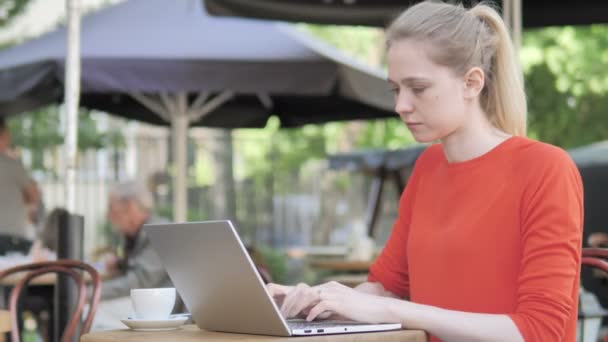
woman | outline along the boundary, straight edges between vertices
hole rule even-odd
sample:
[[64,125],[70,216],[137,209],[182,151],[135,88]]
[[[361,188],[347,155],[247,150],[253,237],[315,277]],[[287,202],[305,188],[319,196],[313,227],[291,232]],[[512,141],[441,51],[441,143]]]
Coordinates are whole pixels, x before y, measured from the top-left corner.
[[399,204],[398,216],[387,244],[371,269],[368,282],[351,289],[334,282],[312,287],[303,284],[293,287],[269,284],[269,292],[279,302],[282,313],[288,317],[303,315],[309,320],[334,315],[365,322],[400,322],[406,328],[427,330],[435,341],[574,341],[576,335],[577,303],[582,225],[582,185],[576,168],[564,150],[526,138],[526,108],[522,77],[505,25],[496,11],[483,4],[469,9],[444,3],[424,2],[410,8],[395,20],[387,32],[389,82],[395,93],[396,111],[418,142],[441,142],[429,147],[419,158]]

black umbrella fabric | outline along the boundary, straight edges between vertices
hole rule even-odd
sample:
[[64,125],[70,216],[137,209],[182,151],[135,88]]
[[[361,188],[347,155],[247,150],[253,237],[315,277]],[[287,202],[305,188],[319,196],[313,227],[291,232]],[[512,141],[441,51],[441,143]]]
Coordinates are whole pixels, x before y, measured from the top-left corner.
[[[206,9],[213,15],[250,17],[255,18],[326,24],[359,25],[385,27],[397,15],[404,9],[421,0],[205,0]],[[551,26],[576,25],[584,25],[596,23],[608,23],[608,2],[604,0],[584,0],[580,1],[568,0],[522,0],[523,27],[529,28]],[[465,0],[461,2],[466,6],[480,1]],[[497,0],[492,3],[495,3],[501,8],[503,1]]]

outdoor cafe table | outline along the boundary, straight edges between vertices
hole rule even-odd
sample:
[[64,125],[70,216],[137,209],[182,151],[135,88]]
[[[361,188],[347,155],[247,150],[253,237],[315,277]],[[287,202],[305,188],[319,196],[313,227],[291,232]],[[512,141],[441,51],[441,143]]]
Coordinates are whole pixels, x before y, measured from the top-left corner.
[[93,332],[85,335],[81,338],[81,342],[114,342],[118,341],[131,342],[160,342],[169,341],[184,342],[207,341],[245,341],[268,342],[283,342],[287,341],[304,342],[415,342],[424,342],[428,341],[426,333],[420,330],[407,330],[380,332],[347,334],[327,335],[310,336],[304,337],[283,337],[228,333],[212,332],[198,329],[195,325],[187,325],[178,330],[170,331],[148,332],[142,332],[127,330],[114,330]]

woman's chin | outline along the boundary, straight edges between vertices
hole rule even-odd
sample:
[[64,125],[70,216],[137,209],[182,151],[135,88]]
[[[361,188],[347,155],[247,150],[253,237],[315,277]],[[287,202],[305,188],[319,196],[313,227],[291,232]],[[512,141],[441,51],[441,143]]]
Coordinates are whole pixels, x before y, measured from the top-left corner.
[[436,136],[417,134],[412,134],[413,137],[416,142],[421,143],[431,143],[437,141],[437,137]]

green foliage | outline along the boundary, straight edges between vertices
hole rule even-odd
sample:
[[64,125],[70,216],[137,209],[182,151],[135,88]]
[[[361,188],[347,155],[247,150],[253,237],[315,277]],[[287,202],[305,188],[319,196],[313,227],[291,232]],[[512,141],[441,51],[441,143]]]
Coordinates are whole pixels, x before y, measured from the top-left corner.
[[524,35],[524,47],[522,57],[526,68],[539,64],[546,64],[549,70],[556,75],[556,87],[561,92],[570,92],[577,97],[587,93],[606,93],[608,89],[608,75],[605,66],[608,61],[608,25],[593,25],[585,27],[572,27],[552,28],[530,31]]
[[326,145],[326,141],[328,138],[325,133],[324,126],[318,126],[310,125],[299,129],[289,129],[276,132],[273,138],[275,141],[274,147],[281,158],[276,161],[276,167],[283,169],[300,169],[305,162],[309,160],[324,158],[327,152]]
[[384,42],[381,30],[375,28],[354,26],[343,26],[321,25],[302,24],[300,27],[320,39],[342,51],[362,61],[379,66],[384,49]]
[[[64,143],[64,137],[63,130],[61,126],[60,115],[58,106],[49,106],[31,112],[16,116],[11,117],[8,121],[8,126],[11,133],[11,141],[14,146],[27,149],[31,151],[33,156],[31,168],[40,170],[44,169],[43,161],[43,152],[51,149],[56,148]],[[78,149],[82,151],[90,149],[115,148],[119,148],[125,145],[124,137],[120,131],[101,132],[91,112],[83,109],[79,112],[78,143]]]
[[121,132],[117,130],[105,133],[106,132],[100,132],[96,121],[94,120],[91,112],[81,108],[78,118],[78,146],[79,150],[95,149],[96,150],[108,147],[118,148],[124,146],[125,142]]
[[261,247],[257,247],[256,249],[260,254],[266,267],[272,278],[274,283],[284,283],[287,279],[287,256],[282,252],[276,249],[270,248],[272,247],[263,246]]
[[406,146],[415,142],[407,127],[401,120],[397,118],[397,113],[394,119],[377,120],[366,123],[358,139],[356,140],[358,148],[380,148],[397,149]]
[[[210,216],[208,213],[205,213],[200,210],[192,208],[188,208],[186,221],[191,222],[195,222],[208,220]],[[167,206],[157,205],[155,210],[156,215],[169,219],[173,219],[173,205]]]
[[[12,117],[8,123],[11,134],[13,144],[19,147],[26,148],[30,150],[41,150],[54,147],[63,144],[64,138],[63,131],[61,127],[59,108],[58,106],[50,106],[21,115]],[[125,143],[124,138],[120,131],[100,132],[92,112],[81,108],[78,119],[78,150],[99,149],[106,147],[122,147]]]
[[30,0],[2,0],[0,3],[0,27],[7,25],[13,19],[22,13],[28,3],[30,3]]
[[521,55],[526,77],[526,85],[528,97],[530,132],[533,137],[567,148],[578,146],[600,140],[608,139],[608,122],[605,118],[608,101],[608,72],[605,67],[608,61],[608,25],[594,25],[586,27],[573,27],[551,28],[529,31],[524,36],[524,44]]
[[57,107],[53,106],[33,111],[26,115],[13,116],[8,122],[8,126],[11,133],[11,137],[12,143],[16,146],[33,150],[41,150],[49,147],[53,147],[63,143],[63,135],[61,135],[59,113]]

